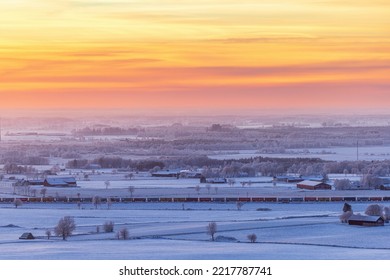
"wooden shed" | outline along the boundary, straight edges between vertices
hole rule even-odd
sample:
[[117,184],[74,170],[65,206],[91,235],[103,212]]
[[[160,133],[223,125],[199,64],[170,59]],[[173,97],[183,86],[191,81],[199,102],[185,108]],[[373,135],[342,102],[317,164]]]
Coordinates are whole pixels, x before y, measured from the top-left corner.
[[26,239],[28,240],[35,239],[35,238],[32,233],[28,232],[24,233],[18,238],[21,239]]
[[348,220],[348,224],[350,225],[369,226],[384,226],[384,222],[385,222],[383,218],[379,216],[375,216],[357,215],[352,215]]

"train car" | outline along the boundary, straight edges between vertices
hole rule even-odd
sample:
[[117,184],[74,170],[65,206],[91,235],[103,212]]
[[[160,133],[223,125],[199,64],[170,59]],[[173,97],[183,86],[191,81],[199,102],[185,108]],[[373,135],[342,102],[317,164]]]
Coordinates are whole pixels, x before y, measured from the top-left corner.
[[289,200],[292,202],[304,202],[304,198],[302,197],[294,197]]
[[371,197],[370,196],[369,201],[382,201],[382,197]]
[[264,202],[265,200],[265,198],[263,197],[252,197],[252,202]]
[[217,198],[213,198],[214,203],[215,202],[219,202],[223,203],[227,201],[226,200],[225,198],[215,197]]
[[173,200],[173,198],[162,197],[161,199],[160,197],[160,202],[172,202]]
[[277,201],[280,203],[290,203],[290,198],[279,197],[278,199],[277,197]]
[[320,202],[329,202],[330,201],[330,197],[319,197],[316,199]]

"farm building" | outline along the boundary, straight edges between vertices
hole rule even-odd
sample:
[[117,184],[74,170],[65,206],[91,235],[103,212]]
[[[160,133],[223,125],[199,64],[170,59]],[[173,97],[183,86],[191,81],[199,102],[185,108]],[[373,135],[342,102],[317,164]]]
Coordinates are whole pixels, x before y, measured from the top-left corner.
[[356,215],[352,215],[348,220],[348,224],[350,225],[369,226],[383,226],[384,224],[384,220],[382,217],[378,216],[374,216]]
[[48,177],[44,180],[43,184],[44,186],[49,187],[77,187],[77,183],[75,178],[73,177]]
[[305,180],[300,177],[290,176],[274,176],[273,179],[273,181],[278,182],[295,183],[301,182]]
[[170,177],[179,178],[180,174],[180,171],[163,170],[155,172],[154,171],[151,175],[154,177]]
[[318,181],[304,180],[306,181],[304,181],[297,183],[297,188],[311,190],[331,190],[332,188],[332,186],[326,183],[325,183]]
[[223,184],[227,183],[227,180],[224,178],[206,178],[203,176],[201,176],[200,181],[200,183],[217,184]]
[[35,239],[35,237],[31,234],[33,233],[25,232],[27,233],[23,233],[19,238],[20,239],[29,239],[27,240]]
[[27,179],[28,185],[42,185],[44,184],[44,180],[42,179],[29,179],[28,181]]

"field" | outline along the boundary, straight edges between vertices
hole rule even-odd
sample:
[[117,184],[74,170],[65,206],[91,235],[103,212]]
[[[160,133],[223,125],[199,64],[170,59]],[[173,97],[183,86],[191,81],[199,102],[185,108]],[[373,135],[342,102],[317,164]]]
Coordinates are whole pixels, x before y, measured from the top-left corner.
[[[27,203],[16,209],[10,204],[0,204],[0,259],[22,260],[83,259],[89,260],[106,259],[118,260],[123,259],[259,259],[291,260],[356,259],[390,259],[390,247],[387,241],[390,229],[387,223],[382,227],[368,227],[350,226],[339,222],[338,216],[341,212],[343,203],[247,203],[238,211],[235,203],[114,203],[109,211],[104,204],[95,209],[92,205],[86,205],[80,210],[75,204],[43,203]],[[74,234],[65,241],[58,237],[53,236],[48,240],[45,235],[46,229],[53,229],[62,216],[73,216],[77,226]],[[205,228],[212,221],[217,223],[216,241],[212,242]],[[130,234],[129,240],[117,240],[115,232],[126,227]],[[107,221],[113,221],[115,225],[114,233],[104,233],[102,224]],[[19,236],[25,232],[30,232],[37,238],[33,240],[18,240]],[[357,203],[353,204],[354,212],[363,212],[368,203]],[[250,243],[246,236],[254,233],[257,237],[256,243]]]

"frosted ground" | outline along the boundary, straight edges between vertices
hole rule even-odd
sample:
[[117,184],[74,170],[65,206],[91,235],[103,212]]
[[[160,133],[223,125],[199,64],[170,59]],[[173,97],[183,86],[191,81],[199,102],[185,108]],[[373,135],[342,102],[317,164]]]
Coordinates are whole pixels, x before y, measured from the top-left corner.
[[[78,209],[76,204],[25,204],[20,208],[15,209],[11,204],[0,204],[0,259],[36,259],[86,259],[90,260],[107,259],[119,260],[124,259],[251,259],[300,260],[345,259],[349,260],[362,259],[390,259],[389,223],[382,227],[368,227],[350,226],[339,222],[338,217],[344,204],[339,203],[292,203],[288,204],[268,203],[246,203],[239,212],[235,203],[153,203],[114,203],[109,211],[103,203],[98,210],[89,204],[84,204],[82,209]],[[66,242],[57,237],[52,237],[49,241],[45,237],[45,231],[54,227],[60,218],[67,215],[73,216],[77,225],[76,231]],[[212,221],[216,222],[218,226],[216,236],[218,241],[212,242],[206,232],[206,225]],[[125,227],[130,234],[130,240],[117,240],[115,231]],[[115,223],[114,233],[104,233],[102,226],[107,220]],[[18,237],[25,232],[30,232],[38,238],[34,240],[19,240]],[[355,212],[363,212],[368,203],[352,203]],[[257,242],[253,244],[248,242],[247,235],[252,233],[257,235]],[[95,232],[100,225],[100,233]]]
[[[365,227],[351,226],[340,223],[338,218],[343,206],[343,202],[291,203],[246,203],[239,212],[235,203],[114,203],[109,211],[103,202],[96,210],[91,203],[84,202],[79,209],[76,203],[25,203],[17,209],[10,203],[0,203],[0,259],[32,260],[79,259],[95,260],[100,259],[138,259],[142,260],[155,259],[262,259],[289,260],[318,259],[377,259],[390,260],[389,223],[382,227]],[[196,179],[153,178],[144,174],[137,174],[132,180],[124,179],[124,173],[115,173],[111,170],[101,170],[99,174],[90,174],[89,180],[85,180],[80,170],[73,170],[71,175],[78,174],[78,188],[47,188],[47,196],[90,197],[97,195],[103,197],[129,197],[128,185],[135,186],[134,197],[235,197],[258,196],[296,197],[313,196],[390,196],[388,191],[360,191],[356,194],[349,191],[308,191],[296,189],[295,184],[278,183],[273,185],[270,177],[236,178],[236,184],[232,187],[227,184],[213,185],[210,190]],[[73,236],[63,242],[60,237],[45,238],[45,230],[54,228],[58,220],[64,216],[73,216],[77,226]],[[5,179],[1,182],[0,197],[14,197],[12,184]],[[218,241],[212,242],[206,232],[206,227],[209,222],[216,222],[218,227],[216,235]],[[126,227],[130,234],[130,240],[117,240],[116,232]],[[363,213],[369,202],[352,202],[353,211]],[[103,224],[108,221],[113,221],[115,225],[114,233],[104,233]],[[25,232],[30,232],[38,238],[34,240],[18,240],[19,236]],[[257,243],[250,244],[246,236],[253,233],[257,235]],[[251,186],[241,187],[240,181],[253,181]],[[196,185],[202,186],[199,195],[195,189]],[[106,189],[105,180],[110,181],[110,186]],[[349,179],[359,179],[355,176],[349,175]],[[346,175],[330,175],[334,178]],[[35,187],[39,196],[40,187]],[[96,233],[99,225],[100,232]]]

